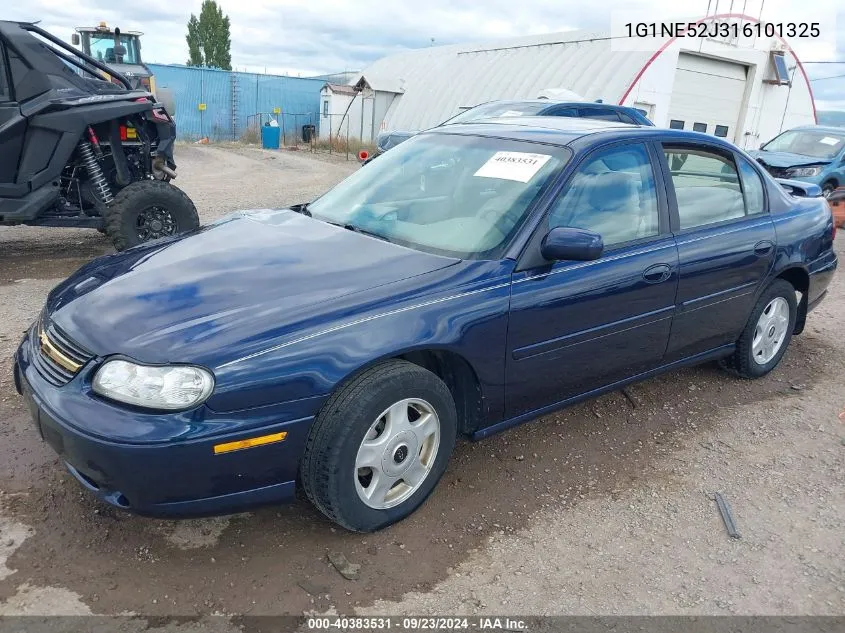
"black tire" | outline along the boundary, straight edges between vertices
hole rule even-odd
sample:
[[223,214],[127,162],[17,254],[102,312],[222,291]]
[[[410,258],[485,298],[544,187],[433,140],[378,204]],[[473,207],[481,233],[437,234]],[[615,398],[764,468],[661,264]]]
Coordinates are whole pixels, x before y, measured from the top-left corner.
[[153,207],[165,210],[170,216],[175,226],[171,234],[178,234],[194,230],[199,227],[199,218],[194,204],[186,194],[172,184],[155,180],[144,180],[131,183],[117,194],[107,210],[105,217],[105,231],[117,250],[121,251],[165,235],[157,235],[143,240],[139,233],[138,222],[142,214]]
[[[399,360],[390,360],[366,370],[335,392],[324,406],[310,430],[300,467],[301,482],[308,498],[325,516],[345,528],[357,532],[369,532],[388,526],[412,514],[428,497],[445,471],[456,441],[457,431],[457,416],[454,401],[445,383],[432,373],[414,364]],[[356,490],[356,457],[364,437],[379,415],[392,405],[406,398],[419,398],[432,406],[440,421],[440,441],[430,471],[411,495],[396,506],[385,509],[375,509],[364,503]]]
[[[743,378],[750,379],[761,377],[773,370],[778,364],[787,350],[795,327],[797,315],[797,303],[794,286],[784,280],[779,280],[774,281],[760,296],[752,311],[748,322],[738,340],[734,354],[724,361],[723,366]],[[753,342],[756,328],[761,315],[773,300],[779,297],[783,298],[788,306],[789,320],[784,337],[776,354],[767,363],[763,364],[755,360],[753,352]]]

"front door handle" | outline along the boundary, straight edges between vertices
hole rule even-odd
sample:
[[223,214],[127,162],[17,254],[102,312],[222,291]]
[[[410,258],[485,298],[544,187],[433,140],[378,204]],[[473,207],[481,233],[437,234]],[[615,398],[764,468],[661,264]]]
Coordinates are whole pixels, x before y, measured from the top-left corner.
[[774,247],[774,243],[768,240],[764,240],[757,243],[754,247],[754,251],[755,255],[759,257],[763,257],[771,253]]
[[660,283],[668,279],[672,273],[672,269],[669,264],[661,263],[660,264],[656,264],[649,267],[643,272],[643,277],[646,282],[654,284],[655,283]]

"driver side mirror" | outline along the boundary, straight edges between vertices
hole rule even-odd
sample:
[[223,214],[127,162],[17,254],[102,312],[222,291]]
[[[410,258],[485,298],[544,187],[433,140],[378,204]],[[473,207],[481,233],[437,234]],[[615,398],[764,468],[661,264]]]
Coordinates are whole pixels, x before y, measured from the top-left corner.
[[603,250],[603,240],[600,234],[588,230],[569,227],[555,227],[550,230],[541,243],[541,254],[547,261],[592,261],[601,257]]
[[72,45],[77,46],[81,45],[80,44],[80,37],[78,33],[73,33],[71,37],[71,41]]

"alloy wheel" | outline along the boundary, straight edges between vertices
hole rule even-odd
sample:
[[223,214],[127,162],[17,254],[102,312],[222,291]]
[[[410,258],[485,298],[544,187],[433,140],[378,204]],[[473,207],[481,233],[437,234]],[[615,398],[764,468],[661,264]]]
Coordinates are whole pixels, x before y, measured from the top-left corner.
[[382,510],[397,506],[414,494],[429,475],[436,459],[440,441],[440,421],[434,408],[426,401],[412,398],[398,401],[381,413],[369,428],[358,450],[355,462],[355,487],[361,501],[371,508]]
[[782,297],[775,297],[766,305],[757,322],[752,340],[752,357],[757,365],[766,365],[777,355],[785,340],[790,321],[789,303]]

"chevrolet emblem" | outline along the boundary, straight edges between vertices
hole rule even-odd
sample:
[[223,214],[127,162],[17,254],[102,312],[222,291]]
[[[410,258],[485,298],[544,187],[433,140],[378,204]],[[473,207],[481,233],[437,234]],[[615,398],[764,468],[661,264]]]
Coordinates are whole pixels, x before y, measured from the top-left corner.
[[43,354],[60,366],[70,372],[74,373],[78,372],[82,365],[74,361],[54,346],[45,331],[39,329],[39,333],[40,349]]

